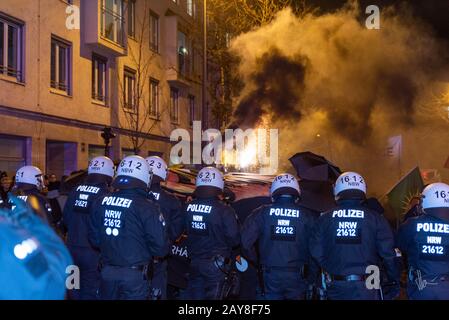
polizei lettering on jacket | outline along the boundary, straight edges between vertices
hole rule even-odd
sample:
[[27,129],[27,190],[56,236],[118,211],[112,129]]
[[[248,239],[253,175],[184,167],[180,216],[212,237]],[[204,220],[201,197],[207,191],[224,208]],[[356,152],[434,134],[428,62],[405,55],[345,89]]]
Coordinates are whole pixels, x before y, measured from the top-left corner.
[[199,204],[189,204],[187,208],[187,211],[193,212],[210,213],[212,209],[212,206]]
[[363,210],[349,209],[341,209],[339,210],[334,210],[332,214],[332,217],[345,218],[364,218],[364,212]]
[[281,208],[271,208],[269,214],[270,216],[274,215],[276,216],[289,217],[298,218],[299,216],[299,210],[295,209]]
[[96,194],[100,191],[100,188],[92,186],[83,185],[79,185],[76,190],[76,191],[81,192],[91,193]]
[[131,205],[133,200],[128,199],[119,197],[110,196],[108,197],[103,198],[102,203],[102,205],[115,206],[126,208],[130,208]]
[[449,233],[449,224],[437,223],[417,223],[417,232],[424,232],[443,233]]

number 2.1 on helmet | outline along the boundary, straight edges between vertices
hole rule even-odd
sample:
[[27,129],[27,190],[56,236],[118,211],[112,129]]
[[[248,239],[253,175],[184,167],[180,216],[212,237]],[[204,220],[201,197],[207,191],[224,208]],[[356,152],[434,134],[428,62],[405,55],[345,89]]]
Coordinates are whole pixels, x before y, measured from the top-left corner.
[[94,174],[98,174],[105,175],[110,177],[114,177],[115,172],[115,167],[113,161],[109,158],[105,156],[99,156],[94,158],[89,162],[88,171],[88,175]]
[[196,187],[204,187],[202,186],[209,187],[214,187],[219,189],[222,190],[224,189],[224,182],[222,173],[217,169],[213,167],[205,167],[199,171],[197,176],[196,179]]
[[38,168],[34,166],[25,166],[21,168],[16,172],[16,179],[15,177],[16,183],[22,184],[20,183],[34,185],[39,188],[39,189],[43,187],[43,177],[42,171]]

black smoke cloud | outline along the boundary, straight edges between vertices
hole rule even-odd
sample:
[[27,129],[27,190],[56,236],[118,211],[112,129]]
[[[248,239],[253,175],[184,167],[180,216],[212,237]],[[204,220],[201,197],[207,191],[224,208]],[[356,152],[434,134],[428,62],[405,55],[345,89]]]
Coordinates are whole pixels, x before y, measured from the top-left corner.
[[234,113],[234,124],[230,127],[253,127],[258,124],[261,118],[266,115],[272,115],[281,120],[287,120],[290,118],[301,119],[302,113],[297,107],[301,100],[301,96],[304,89],[305,72],[307,63],[306,59],[299,56],[291,58],[282,55],[280,51],[275,48],[272,48],[255,61],[258,66],[257,70],[249,76],[250,80],[254,87],[247,95],[243,97]]
[[360,22],[360,9],[354,5],[333,13],[299,19],[288,10],[281,12],[272,24],[243,35],[233,42],[232,49],[241,59],[240,71],[245,85],[235,110],[233,126],[251,127],[266,119],[271,123],[289,123],[288,128],[295,128],[301,121],[316,122],[317,131],[323,127],[334,135],[356,145],[365,145],[376,130],[394,126],[409,128],[415,124],[415,114],[421,96],[436,79],[440,78],[439,71],[444,69],[442,46],[421,23],[406,11],[397,12],[391,8],[382,11],[380,30],[369,30]]

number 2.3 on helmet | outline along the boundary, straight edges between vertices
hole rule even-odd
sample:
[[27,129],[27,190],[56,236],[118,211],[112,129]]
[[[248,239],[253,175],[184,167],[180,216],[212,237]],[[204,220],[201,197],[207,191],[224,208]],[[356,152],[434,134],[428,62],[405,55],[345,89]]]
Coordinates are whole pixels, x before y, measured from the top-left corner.
[[146,158],[146,160],[148,164],[153,175],[155,175],[159,177],[163,180],[165,181],[167,177],[167,165],[163,159],[157,156],[151,156]]

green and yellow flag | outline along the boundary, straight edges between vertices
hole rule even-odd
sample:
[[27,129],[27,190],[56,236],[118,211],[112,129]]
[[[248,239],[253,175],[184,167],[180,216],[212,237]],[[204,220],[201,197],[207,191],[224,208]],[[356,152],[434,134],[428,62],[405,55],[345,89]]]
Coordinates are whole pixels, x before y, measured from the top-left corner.
[[395,215],[397,221],[401,220],[403,214],[405,214],[408,209],[410,201],[413,197],[420,195],[424,187],[424,183],[421,175],[419,167],[416,167],[400,180],[387,194],[388,203]]

